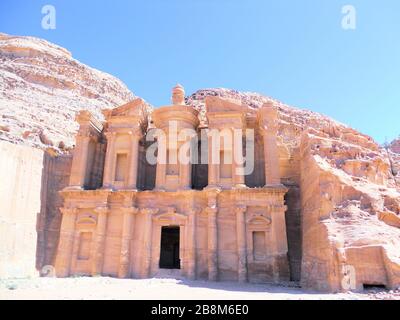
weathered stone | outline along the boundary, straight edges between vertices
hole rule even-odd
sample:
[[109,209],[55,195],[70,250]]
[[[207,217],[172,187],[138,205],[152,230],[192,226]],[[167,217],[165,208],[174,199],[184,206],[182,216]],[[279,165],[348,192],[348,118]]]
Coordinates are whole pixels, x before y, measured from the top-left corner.
[[[169,266],[176,271],[169,274],[196,278],[264,282],[269,281],[278,282],[290,280],[287,248],[284,196],[287,190],[280,182],[278,154],[274,137],[276,131],[268,131],[269,139],[262,152],[268,156],[268,185],[263,188],[247,188],[240,168],[242,164],[234,160],[228,169],[229,177],[220,178],[221,164],[208,164],[209,186],[201,190],[193,190],[197,176],[192,176],[192,164],[183,162],[177,157],[178,168],[166,155],[171,151],[170,144],[174,141],[179,151],[192,137],[188,135],[185,140],[175,141],[169,125],[172,121],[179,130],[191,130],[195,132],[199,123],[198,112],[189,105],[185,105],[182,97],[183,87],[179,86],[173,89],[172,101],[179,104],[156,109],[152,115],[155,127],[166,132],[166,137],[158,139],[157,166],[154,189],[150,191],[139,190],[137,183],[146,170],[138,172],[139,142],[150,132],[147,109],[143,100],[138,99],[115,109],[104,111],[106,121],[102,126],[87,112],[83,111],[76,116],[80,126],[73,158],[70,185],[61,191],[64,200],[63,213],[56,264],[56,274],[62,277],[79,274],[96,275],[101,274],[122,277],[148,277],[166,274],[163,257],[170,252],[162,246],[165,227],[177,229],[179,251],[175,252],[177,261]],[[229,130],[246,128],[245,114],[224,106],[233,106],[230,101],[220,100],[214,105],[215,100],[209,100],[209,129]],[[93,170],[93,160],[96,156],[97,145],[102,143],[105,134],[107,141],[102,188],[94,188],[87,179]],[[223,150],[230,150],[238,146],[232,142],[224,142]],[[218,147],[212,143],[208,145],[210,151]],[[265,126],[264,118],[260,117],[260,125]],[[277,112],[270,120],[277,121]],[[239,151],[243,152],[240,137]],[[275,150],[273,154],[268,154],[268,149]]]

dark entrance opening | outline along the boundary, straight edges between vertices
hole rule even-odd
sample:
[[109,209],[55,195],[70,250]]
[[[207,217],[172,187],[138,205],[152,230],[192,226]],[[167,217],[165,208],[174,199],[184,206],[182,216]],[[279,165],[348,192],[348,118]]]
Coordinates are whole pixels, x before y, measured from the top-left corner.
[[386,286],[383,284],[368,284],[364,283],[363,285],[363,289],[365,290],[382,289],[386,289]]
[[180,227],[162,227],[161,234],[161,241],[160,260],[159,267],[165,269],[180,269],[180,260],[179,253],[180,249],[179,248],[180,244],[179,240],[180,240]]

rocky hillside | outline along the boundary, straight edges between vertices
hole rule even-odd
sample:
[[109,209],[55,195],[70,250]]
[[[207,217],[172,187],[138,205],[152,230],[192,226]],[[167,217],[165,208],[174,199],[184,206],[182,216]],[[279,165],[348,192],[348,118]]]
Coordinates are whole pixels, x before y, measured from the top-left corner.
[[[289,245],[292,268],[301,270],[301,281],[304,286],[329,291],[340,290],[345,267],[350,265],[356,269],[357,287],[370,284],[382,284],[392,287],[400,284],[400,140],[395,141],[386,149],[381,147],[370,137],[320,114],[291,107],[280,102],[256,93],[246,93],[225,89],[203,89],[187,97],[187,103],[192,105],[200,111],[201,122],[206,125],[204,100],[208,95],[237,100],[248,114],[249,123],[255,119],[256,112],[264,103],[271,102],[278,107],[280,119],[278,140],[280,156],[280,169],[282,181],[290,189],[286,199]],[[20,37],[0,34],[0,140],[42,148],[50,146],[63,150],[73,145],[77,124],[74,119],[76,112],[82,109],[90,110],[101,120],[100,109],[116,107],[131,100],[135,97],[121,81],[109,75],[86,66],[74,59],[68,51],[46,41],[30,37]],[[59,186],[50,189],[56,191]]]
[[[352,278],[348,281],[359,289],[364,285],[385,285],[389,287],[400,287],[400,182],[395,180],[400,166],[399,141],[394,141],[387,150],[374,142],[372,138],[320,114],[290,107],[272,99],[255,93],[243,93],[226,89],[208,89],[198,91],[186,99],[201,112],[204,123],[204,97],[209,96],[218,96],[237,100],[247,112],[250,118],[263,103],[272,102],[278,106],[280,118],[279,133],[280,165],[282,180],[291,189],[299,187],[299,193],[293,197],[286,199],[288,207],[287,217],[289,244],[289,255],[300,255],[296,250],[301,250],[301,283],[306,287],[329,291],[339,291],[343,289],[343,279],[350,276],[347,270],[354,270],[354,284]],[[299,229],[289,227],[297,222],[301,227],[300,244],[296,244],[296,237],[291,238]],[[301,218],[296,221],[297,213]]]
[[400,138],[399,138],[395,140],[388,146],[388,152],[390,160],[392,164],[392,169],[393,175],[394,175],[398,185],[400,185]]
[[113,108],[131,100],[135,97],[120,80],[106,73],[97,70],[83,64],[73,58],[70,52],[65,49],[41,39],[29,37],[12,36],[0,33],[0,139],[19,144],[26,144],[41,148],[51,145],[55,147],[67,148],[73,145],[77,124],[74,120],[75,113],[82,109],[90,110],[100,118],[102,117],[100,110],[104,108]]

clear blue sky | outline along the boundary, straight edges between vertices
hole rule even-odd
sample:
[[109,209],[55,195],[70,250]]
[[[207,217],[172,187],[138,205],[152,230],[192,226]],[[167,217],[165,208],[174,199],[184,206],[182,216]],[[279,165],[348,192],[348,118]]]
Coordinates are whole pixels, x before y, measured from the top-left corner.
[[[187,94],[205,87],[223,87],[246,91],[254,91],[271,96],[286,103],[326,114],[371,136],[381,143],[394,138],[400,134],[400,0],[271,0],[250,1],[239,0],[216,0],[78,1],[44,1],[0,0],[0,31],[11,34],[38,36],[60,45],[71,51],[74,57],[84,63],[112,74],[123,80],[132,91],[156,106],[169,103],[171,87],[177,82],[184,84]],[[351,4],[356,8],[357,19],[356,30],[342,30],[342,5]],[[41,26],[42,15],[41,10],[44,4],[52,4],[56,9],[56,30],[44,30]]]

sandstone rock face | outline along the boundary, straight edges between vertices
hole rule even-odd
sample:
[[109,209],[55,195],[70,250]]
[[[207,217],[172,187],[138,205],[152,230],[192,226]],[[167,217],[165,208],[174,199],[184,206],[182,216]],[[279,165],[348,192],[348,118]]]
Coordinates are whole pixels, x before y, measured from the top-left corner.
[[400,284],[400,254],[398,249],[400,245],[400,187],[398,177],[400,158],[398,140],[392,143],[388,151],[382,148],[369,137],[317,113],[296,109],[255,93],[243,93],[226,89],[207,89],[198,91],[189,97],[187,102],[196,105],[201,115],[204,114],[203,102],[206,96],[218,96],[240,101],[249,114],[253,113],[265,102],[272,101],[279,106],[280,166],[282,181],[289,189],[286,199],[288,207],[286,220],[292,280],[300,280],[304,287],[327,291],[338,291],[350,289],[359,290],[365,285],[383,285],[394,288]]
[[[369,137],[329,118],[313,112],[294,108],[256,93],[246,93],[225,89],[203,89],[186,98],[186,103],[195,107],[199,112],[200,126],[207,124],[204,101],[206,97],[219,97],[237,102],[247,112],[250,123],[263,103],[273,102],[279,109],[279,161],[281,181],[289,190],[285,198],[287,208],[286,221],[291,279],[300,282],[305,287],[328,291],[339,291],[347,289],[361,289],[363,285],[382,285],[393,287],[400,286],[400,138],[390,144],[387,149],[382,148]],[[40,39],[0,34],[0,139],[16,144],[24,144],[42,149],[51,147],[56,151],[68,150],[73,144],[78,125],[75,121],[75,112],[85,109],[90,111],[102,121],[101,109],[116,107],[134,99],[134,95],[118,80],[109,75],[86,66],[73,59],[67,50]],[[12,266],[20,266],[20,275],[31,275],[34,248],[29,245],[38,243],[36,263],[38,267],[54,263],[54,254],[59,238],[61,200],[57,193],[68,184],[71,164],[71,154],[59,155],[3,142],[0,146],[0,178],[2,185],[0,212],[2,230],[0,235],[9,234],[0,251],[6,258],[0,266],[0,276],[14,276],[8,272]],[[262,176],[251,175],[245,179],[248,186],[263,185]],[[22,235],[13,229],[17,223],[27,228]],[[263,155],[256,155],[256,166],[263,167]],[[256,136],[256,143],[262,143],[262,139]],[[14,245],[22,243],[27,246],[23,248]],[[206,171],[201,167],[194,170]],[[147,186],[147,181],[139,183]]]
[[65,49],[41,39],[0,34],[0,176],[1,186],[0,223],[2,239],[0,247],[0,277],[33,276],[42,266],[53,263],[55,250],[58,242],[61,217],[59,209],[63,202],[58,192],[69,183],[71,159],[70,154],[59,155],[73,146],[78,124],[74,121],[76,112],[84,109],[89,110],[101,120],[101,109],[112,108],[136,98],[121,81],[107,74],[89,67],[72,58],[71,54]]
[[398,185],[400,185],[400,138],[398,138],[391,143],[388,148],[388,153],[392,168],[392,172]]
[[108,74],[89,67],[74,59],[69,52],[65,49],[41,39],[29,37],[12,36],[0,33],[0,139],[19,144],[26,144],[36,147],[44,148],[50,146],[65,148],[71,147],[74,143],[74,138],[78,127],[74,120],[76,112],[83,109],[89,110],[102,119],[101,109],[115,107],[132,100],[134,96],[121,81]]
[[0,278],[33,276],[37,274],[35,267],[37,238],[36,227],[37,218],[41,208],[41,189],[44,153],[42,150],[34,149],[27,146],[19,146],[4,141],[0,141],[0,254]]

